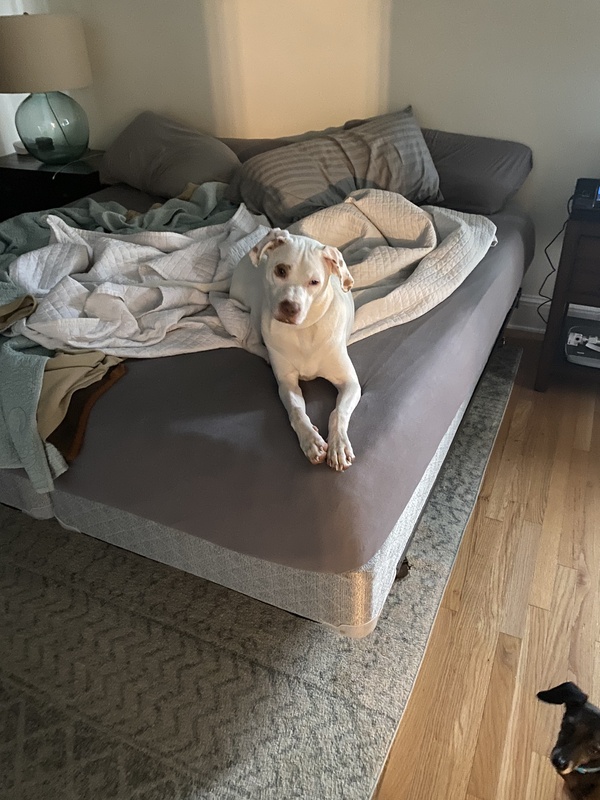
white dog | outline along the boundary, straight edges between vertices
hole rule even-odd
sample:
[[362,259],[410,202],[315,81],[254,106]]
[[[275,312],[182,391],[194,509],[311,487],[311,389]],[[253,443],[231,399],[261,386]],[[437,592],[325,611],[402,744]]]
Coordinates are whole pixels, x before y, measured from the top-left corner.
[[[340,251],[304,236],[293,235],[284,230],[274,229],[237,265],[231,282],[230,296],[249,309],[255,338],[248,348],[264,355],[264,345],[279,387],[279,393],[303,451],[312,464],[320,464],[326,459],[329,466],[339,471],[348,469],[355,457],[347,433],[350,416],[360,399],[361,391],[355,370],[347,352],[347,343],[354,317],[354,305],[350,291],[353,281]],[[307,414],[299,380],[310,380],[323,376],[339,390],[336,406],[330,416],[328,442],[323,439]]]
[[[360,399],[361,391],[355,370],[347,352],[347,343],[354,321],[354,304],[350,291],[354,282],[340,251],[310,238],[274,228],[237,265],[231,278],[209,283],[148,278],[143,285],[195,287],[204,293],[229,290],[230,297],[250,311],[251,333],[244,342],[247,349],[269,360],[279,386],[279,393],[303,451],[312,464],[320,464],[326,459],[330,467],[339,471],[347,469],[354,462],[354,454],[347,433],[350,417]],[[329,418],[328,442],[324,441],[307,414],[299,380],[311,380],[318,377],[326,378],[339,390],[336,406]]]

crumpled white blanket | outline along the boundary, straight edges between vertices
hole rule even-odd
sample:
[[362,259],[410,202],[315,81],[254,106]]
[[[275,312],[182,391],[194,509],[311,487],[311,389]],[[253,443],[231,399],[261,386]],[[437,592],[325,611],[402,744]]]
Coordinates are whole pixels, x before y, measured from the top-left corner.
[[[14,330],[51,349],[95,349],[120,357],[156,357],[223,347],[243,346],[249,330],[249,315],[223,291],[202,292],[195,284],[218,281],[230,276],[240,258],[264,236],[268,229],[242,205],[232,219],[222,224],[181,233],[145,231],[128,236],[76,229],[52,214],[46,219],[53,232],[48,246],[22,255],[9,268],[9,278],[39,301],[34,314],[12,326]],[[495,242],[495,226],[488,218],[432,207],[418,208],[398,194],[370,189],[352,193],[344,203],[315,213],[290,227],[291,232],[304,234],[341,249],[355,280],[356,317],[351,342],[422,315],[453,293]]]
[[356,312],[351,343],[385,329],[417,318],[443,301],[460,285],[481,260],[491,246],[497,244],[495,224],[486,217],[430,206],[417,207],[400,195],[382,190],[367,189],[354,192],[341,204],[315,213],[290,227],[290,231],[309,236],[340,249],[355,281],[353,290]]

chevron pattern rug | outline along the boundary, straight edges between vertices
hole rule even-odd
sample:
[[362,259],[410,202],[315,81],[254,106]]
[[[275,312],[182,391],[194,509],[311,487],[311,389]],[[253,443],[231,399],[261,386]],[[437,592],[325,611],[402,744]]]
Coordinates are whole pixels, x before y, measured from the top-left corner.
[[520,354],[515,347],[495,351],[469,408],[410,548],[411,570],[407,578],[395,584],[375,632],[361,641],[343,639],[314,624],[220,587],[46,521],[36,521],[6,507],[0,507],[0,797],[4,800],[284,800],[365,800],[372,795],[408,697],[510,393]]

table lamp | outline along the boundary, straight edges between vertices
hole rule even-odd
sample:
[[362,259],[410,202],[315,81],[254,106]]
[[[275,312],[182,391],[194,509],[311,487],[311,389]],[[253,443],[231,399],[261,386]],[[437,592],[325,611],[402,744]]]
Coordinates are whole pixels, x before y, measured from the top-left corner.
[[59,90],[81,88],[91,83],[91,72],[81,20],[73,16],[53,14],[25,14],[0,17],[0,93],[32,93],[17,107],[15,123],[19,136],[28,152],[37,159],[48,164],[65,164],[78,159],[88,149],[89,127],[85,112],[75,100]]

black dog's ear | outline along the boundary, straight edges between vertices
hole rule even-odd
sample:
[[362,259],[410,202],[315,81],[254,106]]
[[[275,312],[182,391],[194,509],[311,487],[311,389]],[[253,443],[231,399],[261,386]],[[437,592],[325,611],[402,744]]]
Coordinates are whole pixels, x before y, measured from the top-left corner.
[[567,708],[572,707],[576,708],[584,705],[588,701],[588,696],[578,686],[571,682],[565,682],[555,687],[545,691],[541,691],[537,693],[537,697],[544,702],[552,704],[566,704]]

